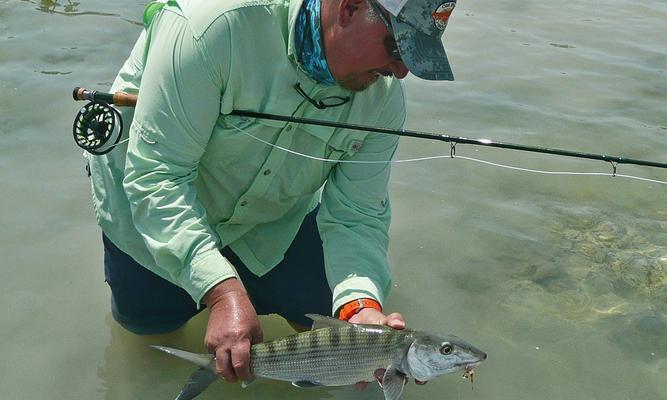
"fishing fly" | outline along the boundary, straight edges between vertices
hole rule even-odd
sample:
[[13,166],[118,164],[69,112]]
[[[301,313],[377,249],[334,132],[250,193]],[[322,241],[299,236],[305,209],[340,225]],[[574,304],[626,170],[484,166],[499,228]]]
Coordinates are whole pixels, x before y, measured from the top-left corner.
[[[628,164],[667,169],[667,163],[559,149],[493,141],[488,139],[479,139],[410,130],[385,128],[272,114],[243,110],[232,110],[231,115],[253,118],[354,130],[441,141],[449,143],[450,151],[448,156],[436,156],[405,160],[367,161],[346,161],[354,163],[376,163],[420,161],[447,157],[464,159],[498,167],[529,172],[546,174],[616,176],[663,184],[667,182],[658,180],[619,174],[618,164]],[[90,101],[79,111],[74,121],[73,132],[75,143],[83,149],[94,155],[106,154],[119,144],[122,133],[122,116],[114,106],[135,106],[139,96],[122,92],[110,93],[88,90],[77,86],[73,92],[73,99]],[[611,164],[612,173],[598,173],[545,171],[515,167],[467,157],[456,155],[456,144],[466,144],[584,159],[603,161]],[[234,128],[251,137],[270,146],[301,156],[328,162],[347,162],[344,160],[329,160],[306,155],[278,146],[249,134],[234,126]]]

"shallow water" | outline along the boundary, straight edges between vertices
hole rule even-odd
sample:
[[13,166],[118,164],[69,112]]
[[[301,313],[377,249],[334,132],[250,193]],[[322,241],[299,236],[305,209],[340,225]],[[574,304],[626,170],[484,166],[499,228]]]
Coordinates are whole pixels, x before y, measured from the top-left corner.
[[[386,308],[403,312],[412,327],[455,333],[490,353],[488,361],[478,368],[474,389],[457,376],[444,377],[419,388],[411,385],[403,395],[409,399],[667,399],[667,186],[610,177],[540,175],[497,168],[461,159],[395,164],[391,185],[394,214],[391,255],[395,284]],[[4,398],[31,399],[171,399],[190,371],[190,367],[147,348],[148,343],[202,350],[203,317],[167,337],[138,338],[124,332],[111,320],[101,262],[100,234],[93,219],[81,153],[72,143],[70,128],[79,105],[69,99],[73,86],[107,89],[140,30],[142,2],[0,0],[0,162],[2,267],[0,271],[0,385]],[[448,84],[405,79],[409,111],[408,128],[667,162],[667,73],[667,4],[663,1],[584,1],[569,3],[512,0],[502,3],[485,0],[460,2],[446,34],[446,45],[458,81]],[[259,381],[247,390],[223,383],[214,385],[201,399],[232,398],[382,399],[376,387],[360,393],[350,388],[301,391],[283,383]],[[609,164],[458,145],[455,154],[534,169],[611,172]],[[397,159],[449,154],[449,145],[403,139]],[[667,181],[666,171],[621,165],[618,172]],[[266,338],[286,335],[290,330],[278,317],[263,318]]]

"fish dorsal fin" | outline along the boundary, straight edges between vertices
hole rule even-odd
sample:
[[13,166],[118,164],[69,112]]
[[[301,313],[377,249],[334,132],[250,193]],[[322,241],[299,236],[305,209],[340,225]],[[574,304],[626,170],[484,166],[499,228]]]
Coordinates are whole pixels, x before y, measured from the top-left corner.
[[319,382],[309,381],[295,381],[291,382],[293,386],[300,388],[313,388],[322,386]]
[[313,322],[312,326],[312,330],[328,327],[337,327],[346,326],[350,324],[348,322],[333,318],[317,314],[306,314],[306,317],[310,318]]
[[407,379],[406,375],[399,371],[392,365],[387,368],[385,373],[382,379],[381,385],[385,396],[385,400],[398,400],[401,395],[405,385],[407,383]]

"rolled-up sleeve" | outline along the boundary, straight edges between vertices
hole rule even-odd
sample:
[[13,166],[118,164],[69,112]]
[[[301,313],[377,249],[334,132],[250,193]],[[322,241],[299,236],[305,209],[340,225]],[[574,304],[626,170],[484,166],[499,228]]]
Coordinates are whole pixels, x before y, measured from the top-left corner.
[[[154,272],[186,290],[198,304],[210,288],[225,279],[236,276],[234,268],[219,252],[219,238],[207,222],[205,209],[198,200],[194,182],[197,177],[198,165],[219,115],[220,97],[224,90],[226,73],[229,67],[224,60],[229,53],[223,18],[203,36],[193,36],[187,21],[174,13],[164,11],[147,31],[151,41],[141,84],[140,94],[130,132],[123,186],[131,206],[133,221],[153,257],[158,270]],[[214,40],[217,45],[214,59],[207,50],[207,40]]]
[[[373,298],[382,304],[391,287],[391,276],[387,260],[388,240],[388,233],[391,217],[391,211],[387,188],[390,174],[390,163],[398,144],[398,137],[384,134],[369,134],[359,151],[345,160],[362,162],[339,163],[333,170],[323,190],[322,199],[317,221],[323,243],[327,279],[333,292],[333,314],[345,303],[360,298]],[[405,119],[405,109],[401,90],[386,107],[386,126],[392,128],[401,128]],[[366,161],[381,161],[378,163],[363,163]]]

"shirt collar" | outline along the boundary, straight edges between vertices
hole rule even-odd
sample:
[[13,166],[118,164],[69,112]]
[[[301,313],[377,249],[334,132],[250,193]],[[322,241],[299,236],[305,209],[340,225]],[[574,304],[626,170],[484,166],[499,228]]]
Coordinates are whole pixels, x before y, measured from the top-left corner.
[[298,59],[297,55],[296,42],[295,38],[296,34],[295,31],[297,18],[302,5],[303,5],[303,0],[291,0],[289,5],[288,12],[288,43],[287,54],[290,59],[296,64]]

